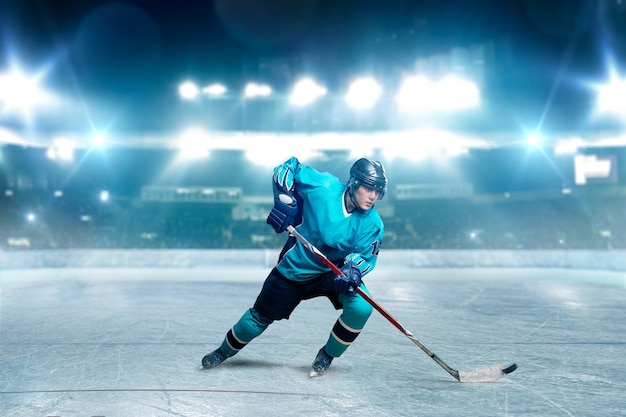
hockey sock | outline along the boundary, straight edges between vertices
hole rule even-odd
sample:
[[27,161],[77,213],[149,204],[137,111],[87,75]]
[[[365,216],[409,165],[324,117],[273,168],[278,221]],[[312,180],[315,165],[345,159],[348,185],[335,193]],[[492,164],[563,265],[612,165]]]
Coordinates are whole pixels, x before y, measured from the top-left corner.
[[343,301],[343,312],[334,325],[325,347],[328,354],[334,357],[340,357],[358,336],[364,327],[373,310],[373,309],[363,298],[356,296],[347,296]]
[[361,331],[361,329],[355,329],[348,326],[344,323],[340,317],[336,322],[332,330],[328,340],[325,346],[325,349],[331,357],[340,357],[350,345],[357,338]]
[[221,346],[221,350],[229,357],[234,355],[246,346],[251,341],[262,333],[272,322],[272,320],[264,318],[253,308],[251,308],[245,312],[237,323],[228,331],[224,340]]

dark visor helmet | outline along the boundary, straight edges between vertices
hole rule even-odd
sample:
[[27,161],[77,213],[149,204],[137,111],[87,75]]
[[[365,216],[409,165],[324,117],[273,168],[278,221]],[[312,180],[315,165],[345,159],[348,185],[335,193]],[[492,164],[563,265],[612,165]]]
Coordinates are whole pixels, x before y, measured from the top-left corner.
[[378,200],[382,199],[387,189],[388,182],[385,170],[382,164],[378,161],[373,161],[366,158],[361,158],[354,163],[350,170],[350,177],[348,185],[351,197],[358,187],[362,185],[368,188],[378,191],[379,195]]

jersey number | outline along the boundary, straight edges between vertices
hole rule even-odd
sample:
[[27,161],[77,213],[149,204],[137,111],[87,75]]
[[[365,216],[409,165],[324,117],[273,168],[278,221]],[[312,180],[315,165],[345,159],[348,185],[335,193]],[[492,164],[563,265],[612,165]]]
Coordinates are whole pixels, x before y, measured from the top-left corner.
[[378,256],[380,250],[381,242],[377,241],[376,241],[371,244],[372,248],[371,252],[373,256]]

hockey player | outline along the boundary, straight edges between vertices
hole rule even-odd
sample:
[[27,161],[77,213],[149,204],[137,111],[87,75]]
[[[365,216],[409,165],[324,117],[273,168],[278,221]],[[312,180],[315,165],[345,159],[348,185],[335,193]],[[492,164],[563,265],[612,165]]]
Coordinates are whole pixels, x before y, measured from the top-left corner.
[[234,355],[260,334],[275,320],[287,319],[301,301],[325,295],[337,310],[342,309],[342,313],[334,325],[326,343],[319,351],[308,374],[312,377],[320,376],[327,370],[334,358],[341,356],[360,333],[373,309],[355,290],[356,285],[368,292],[361,278],[372,271],[375,266],[384,231],[383,222],[374,207],[375,202],[383,197],[387,189],[387,177],[381,162],[360,158],[351,167],[349,180],[346,185],[330,173],[322,173],[299,162],[297,158],[293,157],[273,170],[274,206],[266,221],[280,234],[290,225],[297,227],[298,231],[340,268],[345,275],[335,275],[293,237],[289,237],[280,254],[277,264],[268,275],[254,304],[227,333],[220,347],[202,358],[202,368],[211,369]]

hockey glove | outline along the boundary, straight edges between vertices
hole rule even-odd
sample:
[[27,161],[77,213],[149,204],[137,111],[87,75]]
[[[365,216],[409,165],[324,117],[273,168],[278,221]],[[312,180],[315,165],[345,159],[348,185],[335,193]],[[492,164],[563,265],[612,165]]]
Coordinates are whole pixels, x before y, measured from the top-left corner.
[[362,281],[361,278],[361,272],[357,265],[352,261],[348,261],[341,269],[344,275],[337,275],[334,280],[335,292],[342,294],[352,294],[356,292],[356,288],[360,286]]
[[295,176],[292,170],[289,165],[286,163],[276,167],[273,172],[273,176],[274,192],[276,197],[277,188],[282,192],[293,192],[295,184]]
[[290,193],[281,192],[278,187],[274,183],[274,205],[267,219],[267,223],[271,225],[277,233],[281,233],[286,230],[287,226],[292,225],[298,225],[301,221],[301,216],[297,201],[294,195]]

